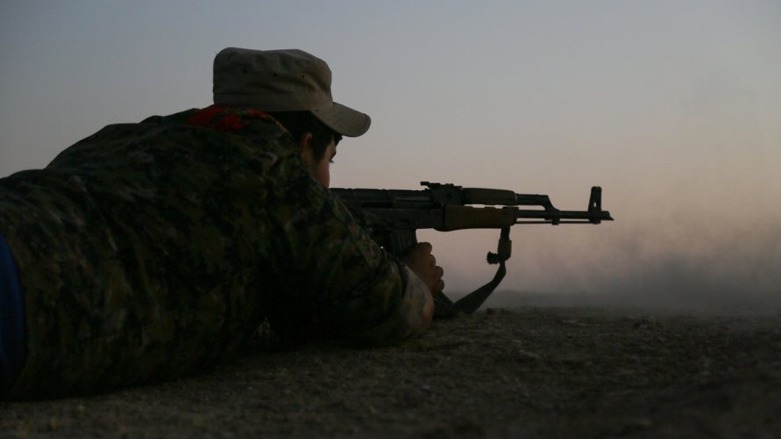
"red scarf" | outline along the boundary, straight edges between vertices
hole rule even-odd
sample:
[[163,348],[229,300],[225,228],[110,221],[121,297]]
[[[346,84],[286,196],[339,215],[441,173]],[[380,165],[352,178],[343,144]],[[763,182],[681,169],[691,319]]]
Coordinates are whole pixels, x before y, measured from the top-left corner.
[[265,112],[253,108],[240,106],[220,105],[215,104],[202,109],[197,112],[186,121],[187,124],[219,131],[230,132],[235,132],[240,130],[255,120],[259,119],[270,120],[278,124],[278,123],[272,116]]

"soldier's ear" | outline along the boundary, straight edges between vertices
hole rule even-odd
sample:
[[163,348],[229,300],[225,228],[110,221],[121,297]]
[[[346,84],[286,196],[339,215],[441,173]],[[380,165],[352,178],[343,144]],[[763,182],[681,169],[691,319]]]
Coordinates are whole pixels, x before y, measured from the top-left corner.
[[314,157],[314,152],[312,143],[313,139],[312,133],[306,132],[300,136],[298,140],[298,144],[300,149],[303,160],[309,165],[315,162]]
[[298,139],[298,144],[303,154],[306,148],[312,149],[312,146],[313,137],[312,133],[307,132],[303,132]]

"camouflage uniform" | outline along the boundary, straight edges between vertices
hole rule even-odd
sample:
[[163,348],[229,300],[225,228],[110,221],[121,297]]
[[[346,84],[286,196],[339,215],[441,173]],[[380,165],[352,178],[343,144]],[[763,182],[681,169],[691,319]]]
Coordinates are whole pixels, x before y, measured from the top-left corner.
[[406,338],[418,323],[428,290],[407,267],[389,258],[356,223],[344,205],[309,176],[291,136],[269,116],[257,111],[214,107],[147,119],[141,123],[111,125],[60,153],[45,169],[20,172],[0,180],[0,234],[5,236],[19,267],[26,305],[27,361],[9,396],[23,398],[100,392],[140,383],[180,376],[208,367],[243,343],[264,319],[290,338],[307,337],[311,331],[371,344],[393,343]]

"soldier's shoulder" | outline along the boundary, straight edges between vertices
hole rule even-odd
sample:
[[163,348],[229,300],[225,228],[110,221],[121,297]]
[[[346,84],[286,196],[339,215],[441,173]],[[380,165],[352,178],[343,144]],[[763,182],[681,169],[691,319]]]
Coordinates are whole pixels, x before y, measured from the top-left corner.
[[200,110],[196,108],[185,110],[165,116],[157,115],[150,116],[144,119],[140,122],[141,124],[160,125],[168,125],[183,124]]

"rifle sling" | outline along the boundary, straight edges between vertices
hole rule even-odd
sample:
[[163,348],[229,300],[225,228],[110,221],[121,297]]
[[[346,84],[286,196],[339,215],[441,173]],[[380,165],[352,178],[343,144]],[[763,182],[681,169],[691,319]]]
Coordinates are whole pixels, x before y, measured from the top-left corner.
[[442,292],[437,293],[434,298],[435,303],[434,318],[453,318],[457,313],[472,314],[477,310],[491,294],[499,284],[506,274],[505,262],[501,261],[497,270],[492,280],[454,303]]

